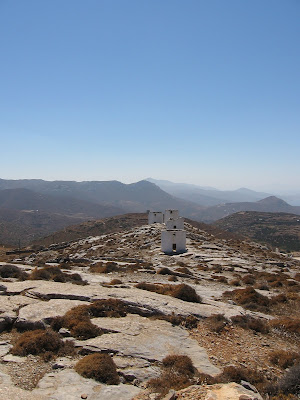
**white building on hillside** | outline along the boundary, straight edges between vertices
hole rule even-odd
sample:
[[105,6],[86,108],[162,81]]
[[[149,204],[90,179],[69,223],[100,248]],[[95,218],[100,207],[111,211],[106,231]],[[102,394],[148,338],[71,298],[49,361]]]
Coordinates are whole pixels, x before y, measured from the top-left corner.
[[170,209],[169,210],[165,210],[164,217],[164,222],[168,221],[170,219],[174,219],[174,220],[179,218],[179,212],[178,210]]
[[182,217],[180,217],[176,219],[170,219],[165,222],[166,228],[168,230],[179,229],[183,230],[184,228],[184,218]]
[[161,232],[161,248],[163,252],[167,254],[182,253],[186,251],[186,234],[185,230],[175,229],[171,229],[173,230],[166,230]]
[[148,216],[148,224],[159,223],[163,223],[164,221],[164,216],[163,212],[153,212],[149,211]]

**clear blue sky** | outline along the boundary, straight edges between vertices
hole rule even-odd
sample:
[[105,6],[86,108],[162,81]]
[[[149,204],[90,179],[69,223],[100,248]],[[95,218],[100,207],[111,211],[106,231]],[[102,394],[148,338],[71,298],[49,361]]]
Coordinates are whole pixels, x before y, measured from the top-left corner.
[[116,180],[132,182],[148,177],[228,188],[244,186],[255,189],[285,188],[300,189],[300,0],[47,0],[0,0],[0,130],[1,140],[0,177],[7,179],[31,178],[81,180]]

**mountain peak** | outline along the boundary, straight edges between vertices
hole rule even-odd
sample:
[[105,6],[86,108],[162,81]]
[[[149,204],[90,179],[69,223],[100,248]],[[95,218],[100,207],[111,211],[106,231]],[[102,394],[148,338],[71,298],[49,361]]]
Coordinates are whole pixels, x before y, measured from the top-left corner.
[[283,200],[275,196],[270,196],[256,202],[258,203],[268,205],[286,206],[289,206],[289,204]]

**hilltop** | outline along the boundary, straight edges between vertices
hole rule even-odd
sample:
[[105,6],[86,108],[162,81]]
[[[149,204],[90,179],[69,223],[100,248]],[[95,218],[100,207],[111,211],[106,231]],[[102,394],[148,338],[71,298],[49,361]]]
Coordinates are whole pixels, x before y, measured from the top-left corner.
[[[0,371],[10,393],[18,392],[19,398],[29,393],[31,398],[76,399],[81,395],[93,400],[117,398],[143,400],[157,399],[174,386],[178,400],[214,398],[220,393],[227,393],[231,400],[240,400],[242,395],[250,399],[262,399],[252,386],[256,386],[264,398],[270,387],[278,391],[286,373],[286,365],[291,366],[299,360],[299,321],[300,317],[299,280],[299,262],[285,255],[272,252],[261,244],[237,239],[233,236],[217,237],[202,224],[201,228],[185,223],[187,234],[187,253],[169,256],[160,251],[160,234],[164,226],[159,224],[147,225],[143,214],[111,218],[105,234],[103,221],[98,233],[85,231],[86,237],[43,246],[17,256],[12,255],[3,263],[1,289],[2,295]],[[67,356],[57,356],[54,349],[41,357],[37,354],[25,354],[12,345],[17,343],[22,331],[32,331],[45,328],[65,341],[72,340]],[[80,377],[76,365],[86,354],[109,353],[116,366],[115,385],[100,384],[93,379]],[[167,365],[168,356],[176,356],[174,360],[186,363],[177,372]],[[189,367],[181,356],[188,356],[195,367]],[[221,230],[212,227],[218,235]],[[285,364],[287,355],[292,355]]]

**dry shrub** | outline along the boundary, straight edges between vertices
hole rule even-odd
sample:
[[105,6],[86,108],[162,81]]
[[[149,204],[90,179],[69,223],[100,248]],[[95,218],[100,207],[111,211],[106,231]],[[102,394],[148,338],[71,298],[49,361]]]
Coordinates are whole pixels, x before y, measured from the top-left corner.
[[74,348],[73,343],[69,341],[65,342],[60,338],[59,334],[51,330],[43,330],[39,329],[39,330],[28,331],[22,334],[17,341],[11,350],[11,354],[19,356],[25,356],[29,354],[46,356],[44,357],[48,360],[50,359],[56,354],[62,355],[65,354],[71,354],[74,352]]
[[254,275],[248,274],[250,275],[245,275],[242,279],[243,283],[249,285],[253,285],[255,283],[255,279]]
[[213,276],[213,279],[215,279],[219,281],[221,283],[227,283],[227,278],[224,276],[220,275],[217,275]]
[[169,277],[168,280],[169,281],[174,282],[178,280],[179,279],[175,276],[173,275]]
[[229,284],[232,286],[241,286],[239,279],[234,279],[230,281]]
[[90,322],[90,320],[86,320],[88,321],[83,321],[79,322],[70,329],[70,332],[72,336],[78,338],[76,339],[85,340],[91,338],[93,338],[99,336],[104,333],[103,330],[98,327]]
[[282,294],[277,294],[279,295],[273,296],[270,300],[272,305],[273,304],[284,303],[288,302],[288,299],[285,294],[281,293]]
[[112,358],[107,354],[101,354],[97,353],[95,354],[87,355],[76,363],[75,368],[76,372],[86,378],[90,378],[103,383],[111,385],[115,385],[119,384],[120,380],[117,371],[116,366]]
[[225,318],[223,314],[214,314],[210,316],[209,316],[206,320],[209,326],[209,329],[214,332],[219,333],[222,331],[227,324],[228,322],[226,318]]
[[97,300],[92,303],[88,306],[91,317],[125,317],[130,310],[133,314],[135,310],[124,303],[120,300],[116,299],[103,299],[101,300]]
[[72,274],[68,274],[63,272],[59,267],[55,266],[50,266],[46,267],[40,268],[35,268],[30,274],[28,279],[35,280],[50,280],[52,281],[65,283],[66,282],[70,282],[74,284],[87,284],[87,282],[83,281],[81,277],[78,273]]
[[238,325],[244,329],[248,329],[265,334],[269,333],[269,328],[267,322],[264,320],[256,318],[246,315],[238,315],[231,317],[231,320],[234,325]]
[[181,315],[177,315],[173,313],[170,315],[163,315],[165,314],[155,315],[154,318],[157,319],[164,320],[169,322],[173,325],[179,326],[179,325],[183,326],[188,329],[192,329],[197,327],[199,321],[195,316],[191,315],[190,315],[186,317]]
[[191,385],[193,381],[192,381],[195,371],[195,369],[189,357],[184,355],[171,355],[164,358],[162,362],[163,366],[163,369],[160,377],[149,380],[148,385],[151,388],[162,395],[164,395],[169,392],[170,389],[180,390]]
[[110,281],[111,282],[106,283],[106,285],[110,285],[110,286],[122,284],[122,281],[116,278],[115,278]]
[[216,379],[220,382],[224,383],[233,382],[239,383],[243,380],[249,382],[254,385],[260,384],[262,385],[266,383],[264,376],[260,372],[255,369],[254,369],[243,367],[228,366],[223,369],[223,371]]
[[180,268],[176,268],[176,272],[177,272],[181,274],[188,275],[192,275],[192,272],[186,267],[178,267]]
[[154,292],[165,295],[168,295],[186,301],[190,302],[201,303],[202,301],[201,297],[196,293],[195,289],[185,284],[172,285],[166,284],[153,284],[142,282],[136,285],[137,288]]
[[277,365],[282,368],[285,369],[296,364],[300,362],[300,353],[292,352],[282,350],[278,350],[270,353],[270,361],[275,365]]
[[101,262],[97,262],[99,263],[96,263],[91,266],[90,265],[89,271],[93,273],[105,273],[116,272],[120,270],[120,268],[118,264],[114,262],[109,262],[105,263]]
[[164,267],[160,268],[157,272],[157,274],[166,275],[174,275],[174,272],[170,270],[170,269],[166,267]]
[[279,393],[300,395],[300,363],[290,368],[284,376],[279,380],[278,385],[278,389]]
[[188,356],[184,355],[169,355],[164,358],[162,362],[164,367],[168,369],[173,370],[179,374],[184,375],[191,377],[194,375],[195,369],[193,365],[192,361]]
[[260,311],[265,312],[269,310],[270,302],[269,298],[258,293],[253,287],[248,287],[244,289],[236,289],[231,292],[225,292],[224,295],[227,296],[232,297],[234,301],[245,308],[256,311]]
[[300,334],[300,318],[293,318],[284,317],[280,318],[274,319],[269,322],[269,324],[271,328],[275,328],[283,332],[286,332],[296,334]]
[[271,396],[271,399],[274,400],[297,400],[299,399],[298,396],[296,396],[292,394],[286,394],[280,393],[274,396]]
[[217,382],[216,378],[212,377],[213,376],[203,373],[198,373],[197,376],[197,384],[204,385],[213,385],[217,383]]
[[28,274],[17,266],[8,264],[3,264],[5,265],[0,265],[0,274],[1,278],[15,278],[22,281],[27,279],[28,278]]

